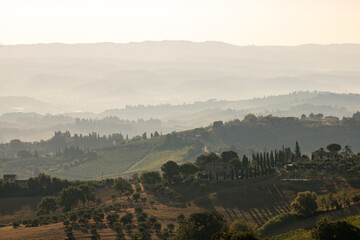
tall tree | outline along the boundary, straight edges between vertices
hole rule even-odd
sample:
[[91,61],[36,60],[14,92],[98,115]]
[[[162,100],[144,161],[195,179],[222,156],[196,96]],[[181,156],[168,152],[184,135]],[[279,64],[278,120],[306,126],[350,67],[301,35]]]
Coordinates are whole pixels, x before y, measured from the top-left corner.
[[179,178],[180,172],[179,167],[177,163],[173,161],[169,161],[162,165],[161,169],[163,173],[163,178],[167,181],[171,183],[177,181]]
[[181,174],[185,177],[193,175],[197,172],[199,171],[199,169],[194,163],[189,162],[179,165],[179,170]]
[[296,158],[301,158],[301,154],[300,147],[298,141],[296,141],[295,150],[295,154]]
[[211,153],[205,154],[200,155],[196,160],[196,164],[199,166],[200,170],[203,170],[206,163],[208,163],[214,161],[219,161],[220,159],[218,155],[212,152]]
[[224,162],[228,162],[232,159],[235,158],[239,158],[238,154],[236,152],[229,150],[230,151],[225,151],[221,153],[221,158]]
[[83,193],[81,189],[79,187],[75,186],[71,186],[69,187],[64,189],[60,192],[59,197],[60,201],[60,205],[64,207],[64,211],[69,211],[71,210],[78,205],[79,201],[81,201],[83,198]]
[[40,202],[37,207],[38,209],[37,211],[38,215],[44,215],[50,214],[56,211],[58,207],[57,200],[57,198],[55,197],[44,197]]
[[333,144],[329,144],[327,147],[327,150],[331,152],[337,152],[341,150],[341,145],[335,143],[331,143]]

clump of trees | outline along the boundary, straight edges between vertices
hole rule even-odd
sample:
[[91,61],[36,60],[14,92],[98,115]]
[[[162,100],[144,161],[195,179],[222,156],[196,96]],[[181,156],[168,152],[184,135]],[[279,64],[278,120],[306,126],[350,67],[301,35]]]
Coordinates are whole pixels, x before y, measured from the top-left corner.
[[54,196],[46,197],[42,198],[42,199],[38,205],[37,215],[48,215],[53,213],[61,206],[64,212],[70,211],[77,207],[80,202],[85,206],[87,202],[91,201],[95,201],[96,197],[94,187],[84,184],[82,184],[78,186],[70,186],[62,190],[58,195],[58,197],[52,197]]
[[335,240],[350,239],[348,240],[355,239],[360,239],[360,229],[344,221],[336,221],[332,222],[325,218],[320,220],[319,220],[315,229],[313,229],[311,233],[314,240]]
[[120,177],[115,180],[113,187],[120,195],[124,195],[122,194],[128,195],[132,194],[134,190],[133,189],[129,181]]
[[52,196],[56,195],[64,189],[70,186],[78,186],[84,184],[96,188],[102,188],[112,184],[111,178],[103,182],[97,181],[71,181],[64,179],[60,179],[56,177],[52,177],[49,175],[44,173],[40,173],[37,177],[32,177],[27,180],[25,185],[20,185],[17,183],[8,183],[0,180],[0,196],[30,196],[43,195],[47,196],[52,195]]
[[195,213],[191,214],[190,217],[182,221],[176,233],[175,239],[180,240],[191,240],[195,239],[202,240],[214,239],[223,240],[256,240],[260,239],[255,233],[252,228],[245,223],[241,222],[236,222],[231,225],[229,229],[227,222],[221,214],[215,211],[202,211],[204,212]]

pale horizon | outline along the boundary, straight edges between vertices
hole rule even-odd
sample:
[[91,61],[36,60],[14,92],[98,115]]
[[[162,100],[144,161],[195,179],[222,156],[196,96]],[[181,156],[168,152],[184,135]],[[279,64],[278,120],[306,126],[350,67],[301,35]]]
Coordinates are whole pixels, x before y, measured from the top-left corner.
[[308,44],[331,44],[360,43],[360,16],[357,11],[360,7],[360,1],[352,0],[347,1],[329,0],[312,1],[308,0],[283,1],[279,0],[225,1],[168,1],[162,0],[150,1],[98,1],[51,1],[39,0],[31,1],[17,0],[9,1],[5,0],[0,10],[0,43],[4,45],[44,43],[88,43],[107,42],[122,43],[152,41],[175,40],[181,39],[194,42],[217,41],[239,46],[255,45],[260,46],[294,46]]
[[247,44],[240,45],[222,41],[213,40],[199,41],[195,41],[180,39],[168,39],[164,40],[146,40],[138,41],[118,42],[108,41],[86,42],[55,42],[57,41],[51,42],[40,42],[26,43],[22,43],[6,44],[0,43],[0,47],[3,46],[7,46],[30,45],[46,45],[59,44],[70,45],[93,44],[108,44],[106,43],[113,44],[135,44],[151,42],[180,42],[201,43],[212,43],[210,42],[219,43],[235,46],[238,47],[252,47],[250,46],[259,47],[294,47],[310,45],[328,46],[331,45],[360,45],[360,43],[352,42],[327,43],[313,43],[313,42],[298,44],[281,45],[271,44],[267,45]]

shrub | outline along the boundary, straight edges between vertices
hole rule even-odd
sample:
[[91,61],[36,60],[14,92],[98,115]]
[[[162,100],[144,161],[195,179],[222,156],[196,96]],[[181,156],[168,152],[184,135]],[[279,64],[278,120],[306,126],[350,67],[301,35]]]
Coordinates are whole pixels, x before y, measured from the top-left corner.
[[291,204],[290,206],[294,212],[300,215],[309,216],[313,215],[317,209],[317,202],[316,204],[317,197],[316,193],[308,191],[304,192],[299,192],[296,198]]
[[106,218],[109,223],[110,226],[113,226],[115,222],[117,222],[119,218],[119,216],[115,213],[114,213],[107,215],[107,216]]
[[177,216],[177,220],[178,222],[182,222],[185,218],[184,214],[180,214]]
[[245,220],[237,219],[239,220],[235,220],[230,226],[230,232],[234,233],[235,232],[255,232],[255,227],[247,222],[243,221]]
[[156,222],[153,227],[155,231],[155,232],[160,233],[161,231],[161,227],[162,227],[160,223]]
[[300,216],[296,214],[288,213],[285,213],[278,215],[269,220],[260,228],[257,230],[261,233],[259,234],[265,234],[271,230],[273,230],[279,227],[283,224],[285,223],[289,223],[298,219]]
[[141,206],[137,206],[136,208],[135,206],[135,213],[138,214],[142,212],[143,212],[143,208]]
[[125,225],[132,222],[133,215],[130,213],[126,213],[120,220],[121,223],[122,221],[123,225]]
[[125,229],[129,232],[134,228],[134,225],[130,223],[129,223],[125,225]]
[[157,222],[157,218],[154,216],[150,216],[149,219],[149,221],[152,225],[156,223]]
[[14,229],[15,229],[20,226],[19,222],[13,222],[12,225]]
[[171,223],[167,225],[167,230],[168,228],[169,232],[171,232],[175,229],[175,225],[172,223]]
[[146,221],[147,217],[147,214],[143,212],[139,214],[137,218],[138,222],[142,222]]

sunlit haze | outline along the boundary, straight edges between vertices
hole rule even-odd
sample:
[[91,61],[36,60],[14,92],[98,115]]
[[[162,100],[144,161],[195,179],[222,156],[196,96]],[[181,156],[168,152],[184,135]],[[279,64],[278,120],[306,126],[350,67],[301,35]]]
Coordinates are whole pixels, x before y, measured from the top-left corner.
[[62,42],[66,43],[111,42],[134,42],[149,40],[221,41],[238,45],[296,45],[308,43],[326,44],[333,43],[360,43],[360,1],[356,0],[343,1],[339,0],[234,0],[217,1],[213,0],[188,0],[180,1],[158,0],[101,0],[32,0],[2,0],[0,8],[0,43],[5,44],[37,43]]

